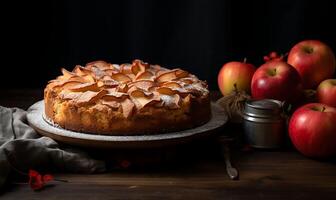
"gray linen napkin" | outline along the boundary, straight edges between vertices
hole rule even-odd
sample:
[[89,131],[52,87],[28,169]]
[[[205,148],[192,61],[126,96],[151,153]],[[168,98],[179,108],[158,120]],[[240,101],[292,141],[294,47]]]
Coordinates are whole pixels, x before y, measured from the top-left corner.
[[52,139],[48,137],[42,137],[35,132],[27,123],[26,116],[27,112],[18,108],[8,108],[0,106],[0,189],[4,184],[13,167],[23,170],[34,169],[46,166],[62,171],[80,173],[87,173],[102,172],[106,170],[105,162],[99,160],[95,160],[91,158],[84,152],[78,149],[72,148],[60,149],[58,144]]

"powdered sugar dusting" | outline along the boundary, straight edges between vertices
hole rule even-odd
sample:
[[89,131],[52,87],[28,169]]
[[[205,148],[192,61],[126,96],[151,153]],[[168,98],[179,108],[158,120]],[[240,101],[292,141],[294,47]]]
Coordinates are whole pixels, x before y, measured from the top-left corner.
[[170,105],[174,103],[174,98],[172,96],[161,94],[161,96],[160,96],[162,101],[166,104],[164,105]]

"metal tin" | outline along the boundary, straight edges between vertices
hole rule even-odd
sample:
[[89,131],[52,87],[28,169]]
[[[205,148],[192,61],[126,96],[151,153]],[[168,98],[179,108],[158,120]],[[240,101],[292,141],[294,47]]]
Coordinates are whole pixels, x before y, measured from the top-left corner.
[[244,132],[248,142],[252,147],[259,148],[279,148],[283,144],[285,129],[285,120],[282,116],[282,111],[283,103],[279,101],[271,99],[264,99],[262,100],[250,100],[245,103],[243,119]]

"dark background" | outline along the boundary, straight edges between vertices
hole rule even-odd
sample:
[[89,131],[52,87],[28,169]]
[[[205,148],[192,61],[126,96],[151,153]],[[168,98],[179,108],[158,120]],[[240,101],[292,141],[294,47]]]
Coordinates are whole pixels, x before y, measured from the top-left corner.
[[242,60],[245,56],[249,61],[257,66],[262,63],[262,57],[273,50],[283,53],[288,52],[295,43],[305,39],[318,39],[328,44],[336,52],[335,9],[332,1],[322,1],[286,0],[281,1],[203,0],[177,1],[167,0],[79,1],[58,1],[25,2],[13,1],[8,5],[1,5],[1,18],[2,24],[1,33],[2,43],[1,88],[44,88],[48,80],[55,78],[60,72],[60,67],[71,69],[77,64],[84,64],[90,61],[101,59],[114,63],[120,63],[129,62],[136,58],[142,59],[150,63],[171,67],[179,67],[189,70],[203,79],[208,81],[211,89],[217,89],[217,74],[221,66],[226,62],[234,60]]

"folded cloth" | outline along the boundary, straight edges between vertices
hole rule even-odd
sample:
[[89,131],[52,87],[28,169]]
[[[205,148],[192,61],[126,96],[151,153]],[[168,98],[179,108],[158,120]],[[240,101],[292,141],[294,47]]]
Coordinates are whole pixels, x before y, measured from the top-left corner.
[[8,108],[0,106],[0,189],[4,184],[9,174],[14,168],[23,171],[28,171],[28,169],[38,169],[44,167],[53,168],[60,171],[80,173],[89,173],[102,172],[106,170],[105,162],[103,161],[93,159],[83,151],[79,149],[69,147],[61,149],[56,141],[48,137],[42,137],[36,133],[36,131],[27,124],[26,111],[18,108]]

